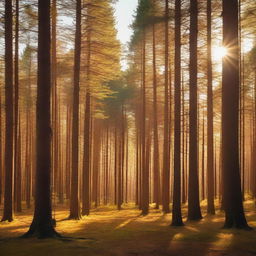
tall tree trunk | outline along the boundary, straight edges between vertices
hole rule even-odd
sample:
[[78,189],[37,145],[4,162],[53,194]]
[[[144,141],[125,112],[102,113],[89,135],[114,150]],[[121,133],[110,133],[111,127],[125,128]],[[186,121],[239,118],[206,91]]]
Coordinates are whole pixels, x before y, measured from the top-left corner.
[[105,203],[108,204],[109,200],[109,183],[110,181],[109,176],[109,172],[111,156],[110,146],[109,142],[110,144],[109,135],[109,122],[107,122],[106,135],[106,163],[105,167],[106,171],[106,186],[105,190],[106,188],[105,197],[106,195],[105,199]]
[[170,211],[169,205],[170,197],[170,152],[169,147],[170,149],[169,140],[169,107],[168,103],[169,101],[168,87],[169,83],[169,71],[168,73],[169,67],[169,24],[168,19],[169,21],[169,1],[165,0],[165,80],[164,113],[164,136],[163,155],[163,159],[162,190],[162,198],[163,212],[165,213],[169,213]]
[[117,199],[118,195],[117,193],[118,187],[117,189],[118,181],[118,176],[117,178],[118,172],[118,144],[117,139],[118,141],[117,134],[117,123],[115,123],[114,134],[114,148],[115,152],[114,157],[114,202],[117,206]]
[[173,198],[172,219],[172,226],[181,226],[183,225],[181,209],[181,0],[175,0],[175,107],[174,140],[174,173],[173,194]]
[[58,159],[59,155],[59,149],[58,132],[59,134],[58,128],[59,130],[58,123],[58,113],[57,90],[57,41],[56,37],[57,15],[57,4],[56,0],[51,0],[52,4],[51,5],[51,68],[52,66],[51,73],[51,81],[52,85],[51,89],[52,89],[51,95],[52,99],[51,109],[52,127],[53,132],[52,147],[52,164],[53,168],[52,181],[52,186],[54,190],[54,196],[56,197],[58,191],[59,181],[58,183],[59,165]]
[[142,212],[143,216],[148,214],[148,210],[149,204],[147,196],[148,184],[148,179],[149,179],[147,170],[146,165],[146,32],[144,28],[143,35],[143,49],[142,60],[143,64],[142,75],[142,107],[141,118],[142,116],[141,125],[141,137],[142,157],[141,159],[142,163],[142,196],[141,198],[142,202],[141,207],[142,205]]
[[136,176],[135,193],[135,205],[138,206],[139,204],[139,181],[140,165],[140,147],[139,136],[140,138],[139,130],[139,126],[136,122]]
[[5,181],[4,204],[4,210],[3,214],[2,221],[13,221],[13,175],[13,48],[12,44],[13,38],[13,31],[12,27],[13,23],[12,6],[12,0],[5,0],[5,94],[6,116],[5,149]]
[[16,210],[17,212],[21,212],[22,210],[22,185],[21,160],[21,127],[20,118],[19,116],[18,125],[18,132],[17,143],[17,147],[16,151],[17,157],[16,162],[17,160],[16,173]]
[[15,51],[14,72],[14,96],[15,94],[14,101],[15,99],[14,106],[14,197],[15,209],[17,212],[21,212],[21,201],[19,201],[18,197],[21,192],[21,188],[20,183],[21,185],[21,180],[19,180],[21,177],[21,166],[17,165],[20,163],[19,160],[20,156],[18,155],[20,154],[18,142],[19,124],[19,0],[16,0],[15,3],[16,10],[15,11],[15,19],[16,17],[15,24]]
[[72,163],[71,186],[70,209],[70,214],[69,219],[81,219],[80,209],[80,205],[78,195],[79,180],[78,177],[78,158],[79,149],[78,151],[79,143],[79,94],[80,74],[80,70],[81,48],[81,0],[77,0],[76,5],[76,25],[75,44],[74,67],[74,85],[73,94],[73,109],[72,132]]
[[205,198],[205,128],[204,115],[203,113],[203,117],[202,122],[203,122],[202,129],[202,151],[201,168],[201,179],[202,199],[203,201]]
[[63,165],[62,158],[63,160],[62,143],[61,145],[62,138],[62,134],[61,115],[61,106],[60,104],[56,104],[57,110],[57,135],[56,145],[58,149],[57,160],[58,158],[58,184],[59,182],[58,191],[58,195],[59,203],[62,204],[64,203],[64,178]]
[[90,118],[90,111],[91,113],[90,106],[90,100],[91,96],[89,91],[87,91],[86,96],[86,107],[85,112],[84,139],[84,152],[83,173],[83,182],[82,191],[83,189],[82,196],[82,215],[89,215],[90,209],[90,188],[89,184],[90,176]]
[[182,123],[183,127],[182,132],[182,203],[185,204],[186,200],[186,172],[185,168],[186,164],[185,143],[186,133],[186,126],[185,109],[185,88],[184,84],[183,73],[182,74]]
[[159,153],[158,124],[158,120],[157,89],[157,85],[156,54],[156,39],[155,24],[152,25],[153,33],[153,122],[154,136],[153,155],[154,153],[153,160],[154,161],[153,166],[154,186],[153,193],[154,191],[153,198],[156,205],[155,208],[159,210],[160,198],[160,190],[159,192],[160,186],[160,170],[159,157]]
[[93,174],[92,172],[93,178],[93,192],[92,199],[94,202],[96,208],[98,205],[98,188],[99,170],[99,160],[100,154],[99,156],[100,146],[101,131],[99,125],[95,120],[94,122],[94,128],[95,126],[94,132],[95,130],[93,137]]
[[70,103],[67,103],[67,116],[66,133],[66,198],[69,199],[70,199],[70,181],[71,163],[71,149],[70,151],[71,145],[70,141],[71,135],[71,124],[72,120],[71,119],[72,113],[72,109]]
[[87,80],[86,97],[85,110],[84,131],[84,152],[83,173],[83,182],[82,191],[83,189],[82,198],[82,215],[89,215],[90,209],[90,176],[90,137],[91,129],[90,131],[91,125],[91,104],[90,83],[90,76],[91,48],[91,33],[89,29],[87,39],[88,48],[87,55]]
[[211,27],[212,21],[211,14],[212,16],[212,7],[211,0],[207,0],[207,214],[215,214],[214,197],[214,185],[212,181],[214,180],[214,164],[213,135],[213,102],[212,79],[212,31]]
[[227,56],[223,58],[222,85],[222,145],[223,167],[224,208],[225,212],[225,221],[224,228],[241,228],[248,229],[248,227],[244,213],[242,200],[241,187],[241,181],[239,171],[239,143],[238,139],[239,135],[239,57],[238,22],[238,0],[223,0],[223,44],[228,50]]
[[190,91],[189,104],[189,169],[189,180],[188,203],[188,220],[198,220],[202,218],[200,207],[199,198],[199,193],[198,170],[198,152],[197,147],[198,143],[197,116],[197,60],[197,46],[198,24],[198,4],[197,0],[190,0],[190,63],[189,71],[190,77],[189,87]]
[[50,49],[51,45],[50,24],[50,0],[39,0],[38,3],[39,16],[38,49],[38,75],[37,98],[37,124],[36,129],[37,135],[36,140],[36,150],[37,154],[36,165],[36,175],[35,208],[34,217],[29,230],[24,236],[27,237],[34,236],[46,238],[47,237],[58,237],[59,235],[54,229],[52,221],[51,191],[50,187],[51,173],[51,120],[50,116],[51,80],[51,68]]
[[[119,135],[117,130],[117,132],[117,138],[116,136],[117,142],[117,152],[116,158],[117,156],[116,162],[117,160],[117,167],[116,165],[117,171],[117,205],[117,209],[120,210],[121,210],[122,202],[122,166],[122,134],[120,130]],[[121,126],[122,128],[122,123]],[[116,125],[118,125],[117,123]]]
[[[241,90],[240,88],[241,100],[241,110],[240,108],[241,116],[241,121],[240,119],[241,125],[241,181],[242,197],[244,201],[245,189],[245,167],[246,162],[245,161],[245,87],[244,68],[244,55],[245,54],[241,53],[241,62],[240,66],[241,70],[240,75],[241,73],[241,80],[240,84]],[[241,31],[240,33],[240,38],[241,36]]]

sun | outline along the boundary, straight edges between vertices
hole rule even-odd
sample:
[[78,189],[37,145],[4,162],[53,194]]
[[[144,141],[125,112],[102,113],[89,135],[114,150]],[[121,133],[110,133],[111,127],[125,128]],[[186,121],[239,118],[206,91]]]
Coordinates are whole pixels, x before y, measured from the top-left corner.
[[217,61],[223,60],[221,59],[226,56],[228,51],[227,52],[227,48],[222,46],[216,46],[215,48],[214,46],[213,53],[213,58]]

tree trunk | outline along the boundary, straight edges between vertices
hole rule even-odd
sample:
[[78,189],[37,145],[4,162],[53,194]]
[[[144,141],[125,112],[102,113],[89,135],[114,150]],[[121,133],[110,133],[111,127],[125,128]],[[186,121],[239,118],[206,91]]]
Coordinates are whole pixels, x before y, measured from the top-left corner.
[[39,0],[38,5],[39,14],[38,51],[38,75],[37,98],[37,124],[36,129],[37,135],[36,140],[36,150],[37,154],[36,165],[36,175],[35,208],[34,217],[29,230],[24,236],[25,237],[35,236],[43,238],[60,236],[54,229],[52,221],[51,190],[50,191],[51,168],[51,122],[50,113],[51,75],[51,69],[50,50],[51,44],[50,27],[50,0]]
[[173,194],[173,198],[172,219],[172,226],[181,226],[183,225],[181,209],[181,0],[175,0],[175,107],[174,140],[174,173]]
[[146,165],[146,32],[144,28],[143,33],[143,49],[142,60],[143,64],[142,75],[142,106],[141,119],[142,117],[141,124],[141,137],[142,157],[141,159],[142,163],[142,192],[141,196],[142,204],[141,203],[142,209],[142,214],[147,216],[148,212],[148,204],[147,195],[148,175]]
[[224,228],[239,228],[248,229],[248,227],[244,213],[242,200],[241,187],[241,181],[239,171],[239,90],[239,57],[238,22],[238,0],[223,0],[223,44],[228,50],[227,56],[223,58],[222,85],[222,145],[223,167],[224,208],[225,212],[225,221]]
[[16,0],[15,21],[15,51],[14,72],[14,96],[15,94],[14,101],[15,99],[14,106],[14,197],[15,209],[17,212],[21,212],[21,203],[20,199],[21,187],[21,180],[19,180],[21,177],[21,166],[19,166],[20,162],[19,160],[20,156],[18,137],[19,129],[19,75],[19,0]]
[[86,98],[85,120],[84,129],[84,157],[83,168],[83,172],[82,201],[82,215],[89,215],[90,209],[90,188],[89,184],[90,178],[90,119],[91,119],[90,115],[91,109],[90,111],[91,104],[90,100],[91,98],[89,88],[87,89]]
[[13,48],[12,43],[13,31],[12,26],[13,22],[12,7],[12,0],[5,0],[5,94],[6,116],[5,149],[5,181],[4,204],[4,210],[3,214],[2,221],[13,221],[13,175]]
[[66,198],[69,199],[70,199],[70,182],[71,164],[71,149],[70,151],[71,145],[70,141],[71,135],[71,125],[72,119],[71,121],[72,111],[70,103],[67,103],[67,118],[66,135]]
[[183,73],[182,74],[182,123],[183,127],[182,132],[182,203],[185,204],[186,200],[186,172],[185,168],[186,164],[186,154],[185,150],[186,126],[185,109],[185,88],[184,84]]
[[58,136],[59,130],[58,123],[59,125],[58,118],[58,113],[57,90],[57,56],[56,49],[57,51],[56,41],[57,41],[56,37],[57,15],[57,11],[56,0],[52,0],[51,11],[51,81],[52,85],[51,90],[52,88],[51,95],[52,101],[51,108],[52,128],[53,132],[52,141],[52,164],[53,168],[52,179],[52,185],[54,192],[54,196],[56,197],[58,190],[59,184],[58,180],[59,168],[59,164],[58,160],[59,154],[59,145]]
[[70,214],[69,219],[81,219],[80,209],[80,205],[78,195],[79,180],[78,173],[78,163],[79,131],[79,94],[80,74],[80,70],[81,48],[81,0],[77,0],[76,5],[76,25],[75,44],[74,67],[74,74],[73,105],[73,109],[72,132],[72,163],[71,186],[70,209]]
[[170,148],[169,141],[169,104],[168,106],[169,98],[168,92],[169,76],[168,68],[169,66],[169,37],[168,33],[169,29],[169,21],[168,23],[169,15],[169,1],[165,0],[165,80],[164,113],[164,134],[163,157],[163,169],[162,180],[163,178],[162,185],[162,198],[163,212],[165,213],[169,213],[170,211],[169,205],[170,197],[170,154],[169,146]]
[[211,0],[207,0],[207,214],[215,214],[214,197],[214,185],[212,181],[214,180],[214,159],[213,154],[214,156],[213,143],[213,103],[212,80],[212,38],[211,40],[212,35],[211,28],[212,20],[211,16],[212,12]]
[[153,168],[154,184],[153,182],[154,187],[153,192],[154,192],[153,197],[153,201],[154,201],[156,205],[155,206],[156,209],[159,209],[160,199],[160,190],[159,192],[160,186],[160,174],[159,153],[159,149],[158,128],[158,120],[157,89],[157,85],[156,54],[156,41],[155,28],[155,24],[152,25],[153,33],[153,122],[154,136],[153,155],[154,153],[153,159],[154,163],[153,164]]
[[90,209],[90,155],[90,149],[91,117],[91,105],[90,84],[90,76],[91,48],[91,34],[90,30],[89,30],[87,38],[88,49],[87,54],[87,79],[86,98],[85,109],[84,130],[84,154],[83,171],[82,202],[82,215],[89,215]]
[[197,0],[190,0],[190,63],[189,71],[190,77],[189,87],[190,91],[189,104],[189,169],[189,180],[188,203],[188,220],[198,220],[202,218],[201,213],[199,199],[199,194],[198,171],[198,152],[197,148],[198,142],[197,117],[197,61],[197,46],[198,24],[198,5]]
[[202,199],[203,201],[205,198],[205,150],[204,152],[205,148],[205,129],[204,114],[203,115],[202,123],[203,121],[202,130],[203,128],[202,133],[202,151],[201,168],[201,175],[202,175],[201,179]]

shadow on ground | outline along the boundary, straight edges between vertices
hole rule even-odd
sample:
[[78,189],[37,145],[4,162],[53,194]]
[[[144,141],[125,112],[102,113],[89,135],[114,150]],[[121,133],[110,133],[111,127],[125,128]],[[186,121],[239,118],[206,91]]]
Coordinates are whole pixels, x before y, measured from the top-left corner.
[[[86,239],[73,239],[66,241],[55,239],[37,240],[39,239],[3,239],[8,237],[13,238],[17,237],[26,232],[31,221],[31,211],[17,215],[12,223],[0,223],[0,243],[0,256],[46,256],[56,255],[67,256],[78,256],[82,255],[91,256],[165,256],[169,255],[182,256],[219,256],[225,255],[240,256],[247,256],[256,255],[256,231],[226,230],[221,229],[223,221],[223,214],[218,211],[216,216],[204,216],[203,220],[196,222],[185,222],[185,227],[171,227],[171,214],[163,215],[159,210],[151,209],[149,215],[145,216],[140,216],[140,211],[133,207],[127,206],[119,212],[110,206],[108,207],[102,207],[96,210],[92,210],[91,215],[80,220],[67,220],[68,211],[61,206],[56,212],[57,226],[56,230],[65,236],[71,237],[84,238]],[[247,218],[251,226],[256,226],[256,220],[255,207],[252,201],[247,201],[245,205]],[[183,206],[184,219],[185,221],[186,206]]]

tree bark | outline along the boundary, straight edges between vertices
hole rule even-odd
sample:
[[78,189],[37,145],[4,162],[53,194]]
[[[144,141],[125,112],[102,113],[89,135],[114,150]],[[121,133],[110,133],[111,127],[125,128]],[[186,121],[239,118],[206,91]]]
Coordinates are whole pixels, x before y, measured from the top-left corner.
[[4,203],[4,210],[3,214],[2,221],[13,221],[13,175],[13,45],[12,47],[13,39],[13,31],[12,27],[13,23],[12,6],[12,0],[5,0],[5,97],[6,113],[5,152],[5,180]]
[[181,0],[175,0],[175,107],[174,140],[174,173],[173,194],[173,198],[172,219],[172,226],[181,226],[183,225],[181,209]]
[[168,23],[169,15],[169,1],[165,0],[165,81],[164,112],[164,134],[163,157],[163,163],[162,186],[162,200],[163,212],[165,213],[169,213],[170,211],[169,205],[170,197],[170,151],[169,146],[170,148],[169,139],[169,104],[168,106],[169,98],[168,90],[169,80],[169,71],[168,73],[169,67],[169,21]]
[[212,12],[212,7],[211,0],[207,0],[207,214],[215,214],[214,197],[214,185],[212,181],[214,180],[214,165],[213,134],[213,103],[212,80],[212,30],[211,28],[212,20],[211,16]]
[[238,0],[223,0],[223,46],[227,48],[228,52],[227,56],[223,58],[222,85],[222,145],[223,167],[224,199],[225,221],[224,228],[241,228],[246,229],[250,228],[247,224],[243,208],[241,189],[241,182],[239,170],[239,63],[238,16]]
[[36,141],[36,150],[37,154],[36,158],[36,167],[35,208],[33,221],[28,232],[23,236],[25,237],[36,236],[41,238],[56,237],[60,236],[54,229],[52,219],[51,192],[50,186],[51,174],[51,120],[50,115],[51,109],[50,105],[51,91],[51,68],[50,49],[51,45],[50,24],[50,0],[39,0],[38,3],[39,13],[38,52],[38,75],[37,98],[37,119],[36,134],[37,132]]
[[91,49],[91,32],[89,29],[87,39],[88,46],[87,57],[87,81],[86,96],[85,109],[84,130],[84,152],[83,173],[83,184],[82,191],[83,189],[82,200],[82,215],[89,215],[90,209],[90,155],[90,149],[91,117],[91,104],[90,83],[90,77]]
[[74,66],[74,74],[73,105],[73,109],[72,132],[72,163],[71,186],[70,209],[70,214],[69,219],[80,219],[81,217],[80,208],[80,204],[78,194],[79,181],[78,172],[78,166],[79,130],[79,94],[80,74],[80,70],[81,48],[81,0],[77,0],[76,5],[76,26],[75,43]]
[[189,104],[189,180],[188,203],[188,220],[198,220],[202,218],[200,207],[199,198],[198,168],[198,152],[197,147],[198,143],[197,116],[197,62],[197,46],[198,24],[198,4],[197,0],[190,0],[190,63],[189,72],[190,76],[189,87],[190,91]]
[[153,190],[154,194],[153,198],[156,205],[155,206],[156,209],[159,209],[160,199],[160,190],[159,192],[160,186],[160,170],[159,157],[159,153],[158,124],[158,120],[157,89],[157,85],[156,54],[156,39],[155,24],[152,25],[153,39],[153,122],[154,136],[153,155],[154,153],[153,159],[154,163],[153,164],[154,186]]

